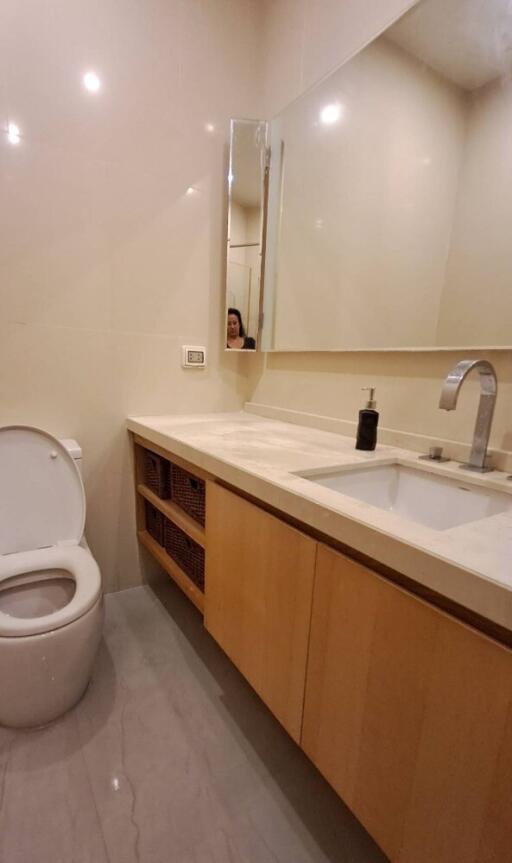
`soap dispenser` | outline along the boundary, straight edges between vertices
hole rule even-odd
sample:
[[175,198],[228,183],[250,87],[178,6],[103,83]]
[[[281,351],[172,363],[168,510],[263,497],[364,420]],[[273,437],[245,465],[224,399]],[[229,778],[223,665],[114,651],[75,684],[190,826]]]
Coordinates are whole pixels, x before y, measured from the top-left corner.
[[369,391],[369,397],[364,408],[359,411],[359,417],[356,442],[356,449],[370,451],[375,449],[377,440],[377,429],[379,417],[379,413],[375,410],[376,406],[376,402],[374,398],[375,392],[375,387],[364,387],[363,390]]

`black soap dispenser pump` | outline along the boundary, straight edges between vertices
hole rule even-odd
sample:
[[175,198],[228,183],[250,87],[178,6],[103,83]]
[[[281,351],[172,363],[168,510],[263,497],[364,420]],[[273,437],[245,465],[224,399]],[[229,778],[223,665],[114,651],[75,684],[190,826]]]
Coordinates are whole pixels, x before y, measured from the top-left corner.
[[369,391],[369,397],[364,408],[359,411],[359,417],[356,442],[356,449],[370,451],[375,450],[377,441],[377,430],[379,415],[376,409],[376,402],[374,398],[375,392],[375,387],[364,387],[363,390]]

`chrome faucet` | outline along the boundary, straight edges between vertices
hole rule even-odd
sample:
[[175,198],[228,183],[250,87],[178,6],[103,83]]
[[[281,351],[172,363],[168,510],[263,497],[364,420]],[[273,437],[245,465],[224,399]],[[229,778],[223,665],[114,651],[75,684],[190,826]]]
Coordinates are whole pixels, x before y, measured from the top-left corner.
[[485,465],[487,450],[497,393],[497,380],[495,371],[491,363],[485,360],[462,360],[451,370],[443,384],[439,405],[440,409],[449,410],[455,409],[460,388],[467,375],[474,369],[478,369],[480,378],[481,392],[473,440],[468,463],[461,466],[465,469],[481,472],[486,472],[493,469]]

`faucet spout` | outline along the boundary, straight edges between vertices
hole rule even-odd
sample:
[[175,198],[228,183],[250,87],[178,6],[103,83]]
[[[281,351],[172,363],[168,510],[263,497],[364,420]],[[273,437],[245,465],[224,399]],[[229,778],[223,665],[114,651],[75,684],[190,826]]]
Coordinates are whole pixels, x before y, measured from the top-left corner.
[[458,396],[461,386],[467,376],[473,369],[477,369],[479,373],[481,392],[472,446],[468,463],[462,466],[468,469],[483,472],[491,469],[485,466],[488,445],[497,393],[497,380],[494,368],[487,360],[462,360],[448,374],[443,384],[439,405],[441,409],[450,411],[456,408]]

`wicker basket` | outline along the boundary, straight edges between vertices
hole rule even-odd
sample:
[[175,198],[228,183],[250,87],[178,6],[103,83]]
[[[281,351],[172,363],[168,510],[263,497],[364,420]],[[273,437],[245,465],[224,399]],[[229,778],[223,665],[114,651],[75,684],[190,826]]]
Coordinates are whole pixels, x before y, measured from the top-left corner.
[[148,450],[144,450],[144,478],[146,486],[161,498],[166,499],[170,497],[170,464],[167,460],[156,454]]
[[145,507],[145,523],[147,532],[161,545],[163,546],[164,540],[164,533],[163,526],[164,518],[161,512],[148,501],[144,501]]
[[205,482],[191,474],[185,470],[171,463],[171,478],[172,500],[196,521],[204,527],[205,523]]
[[204,578],[205,558],[204,549],[189,537],[179,528],[170,521],[164,518],[164,545],[166,551],[201,591],[204,591]]

